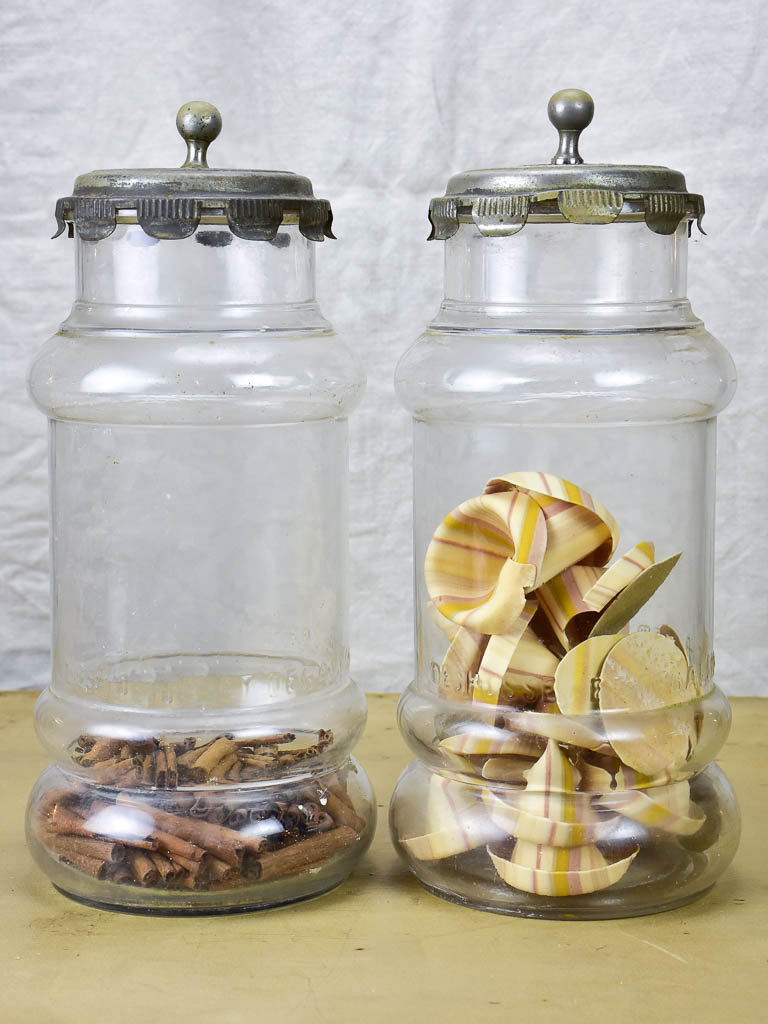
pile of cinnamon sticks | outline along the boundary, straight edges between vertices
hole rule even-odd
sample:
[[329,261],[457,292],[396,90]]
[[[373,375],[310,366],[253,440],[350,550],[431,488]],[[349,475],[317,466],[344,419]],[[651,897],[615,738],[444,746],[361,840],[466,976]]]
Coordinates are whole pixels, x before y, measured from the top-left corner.
[[92,775],[99,784],[133,788],[142,787],[173,789],[182,786],[212,783],[256,781],[272,777],[293,765],[315,758],[333,743],[332,730],[319,730],[316,741],[304,746],[295,746],[296,735],[289,732],[249,739],[222,735],[201,743],[194,736],[179,742],[156,737],[140,740],[127,740],[108,737],[80,736],[72,751],[72,757],[79,766],[89,768]]
[[[283,878],[321,865],[335,854],[357,842],[367,823],[355,810],[342,777],[336,773],[286,786],[278,795],[244,790],[187,790],[139,795],[126,789],[127,772],[108,788],[78,784],[45,793],[38,807],[38,837],[51,855],[96,879],[166,889],[218,890]],[[147,753],[152,759],[154,777],[164,770],[167,789],[171,789],[169,773],[178,784],[183,754],[210,752],[221,738],[180,753],[177,745],[159,745]],[[235,752],[241,765],[251,754],[249,744],[240,741]],[[173,746],[174,765],[153,756],[158,751],[165,752]],[[193,772],[200,760],[189,758],[181,770]],[[210,782],[210,766],[199,769]],[[105,745],[96,753],[107,761]],[[129,753],[131,760],[142,755],[136,751]],[[95,741],[83,758],[102,741]],[[212,754],[206,763],[215,768]]]

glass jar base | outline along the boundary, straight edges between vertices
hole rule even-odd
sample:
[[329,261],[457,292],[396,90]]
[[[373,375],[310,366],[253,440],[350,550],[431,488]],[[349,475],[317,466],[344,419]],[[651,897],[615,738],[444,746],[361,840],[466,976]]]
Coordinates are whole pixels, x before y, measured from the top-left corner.
[[[396,787],[390,811],[391,831],[396,848],[420,883],[435,895],[464,906],[522,917],[567,920],[596,920],[640,916],[670,910],[699,898],[721,876],[735,853],[739,836],[738,808],[728,782],[716,765],[711,765],[689,781],[645,790],[607,793],[559,792],[543,796],[533,790],[433,772],[416,760],[407,767]],[[661,813],[670,795],[688,800],[687,813]],[[536,812],[549,807],[551,819]]]
[[350,760],[331,773],[258,784],[168,789],[138,789],[99,785],[54,767],[47,769],[32,792],[27,815],[27,840],[32,856],[57,890],[80,902],[97,907],[137,913],[204,914],[267,909],[323,895],[344,882],[369,844],[375,827],[375,809],[368,779],[356,762]]
[[489,901],[485,902],[450,891],[418,879],[421,885],[433,895],[458,905],[481,911],[529,919],[595,921],[647,916],[672,910],[696,901],[708,892],[713,885],[681,898],[658,905],[634,908],[623,906],[618,909],[611,906],[573,909],[569,910],[561,906],[512,906],[507,898],[499,902]]
[[53,884],[53,888],[63,896],[90,908],[107,911],[137,915],[177,917],[211,916],[241,914],[278,909],[320,898],[334,891],[342,885],[347,876],[339,882],[319,891],[270,902],[259,901],[251,903],[219,906],[175,906],[171,907],[147,906],[135,906],[90,899],[68,891],[59,885]]

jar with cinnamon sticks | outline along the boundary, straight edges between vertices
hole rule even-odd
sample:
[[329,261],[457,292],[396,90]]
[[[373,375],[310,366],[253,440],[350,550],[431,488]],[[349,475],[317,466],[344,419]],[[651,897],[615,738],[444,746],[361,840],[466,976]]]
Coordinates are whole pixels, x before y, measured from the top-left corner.
[[357,359],[334,334],[315,301],[314,255],[317,243],[332,237],[330,204],[314,196],[310,180],[289,172],[209,169],[206,151],[221,129],[220,113],[207,103],[187,103],[176,118],[188,155],[181,169],[94,171],[77,178],[73,194],[56,204],[58,226],[76,240],[77,295],[69,317],[40,353],[30,374],[31,394],[50,420],[53,607],[52,683],[36,705],[36,728],[53,762],[33,790],[28,811],[28,840],[35,859],[61,892],[100,906],[172,913],[260,908],[314,896],[343,882],[366,847],[374,825],[374,803],[366,775],[351,755],[365,721],[365,699],[348,675],[346,547],[347,416],[362,395],[363,375]]

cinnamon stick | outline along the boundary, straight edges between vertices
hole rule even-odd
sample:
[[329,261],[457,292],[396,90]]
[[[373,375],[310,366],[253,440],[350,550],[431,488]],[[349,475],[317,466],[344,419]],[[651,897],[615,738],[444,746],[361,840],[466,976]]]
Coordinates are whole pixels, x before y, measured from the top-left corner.
[[[207,781],[219,780],[223,780],[230,769],[238,761],[238,756],[236,751],[231,751],[223,756],[210,770],[207,775]],[[200,771],[199,761],[194,767],[193,771]]]
[[139,769],[141,777],[149,786],[155,784],[155,762],[153,753],[144,753],[139,756]]
[[180,865],[175,864],[171,859],[158,852],[150,852],[149,855],[160,876],[165,881],[170,881],[178,877],[182,869]]
[[61,787],[50,791],[44,795],[39,804],[38,810],[41,817],[47,818],[53,813],[57,806],[69,804],[78,799],[78,791],[71,788],[65,788]]
[[108,784],[123,779],[130,773],[136,771],[136,761],[133,757],[106,764],[97,764],[92,767],[92,772],[101,784]]
[[211,857],[209,861],[208,868],[211,879],[217,881],[228,880],[239,875],[233,866],[215,857]]
[[209,860],[195,860],[184,857],[177,854],[173,858],[175,862],[185,869],[191,876],[196,877],[201,873],[205,876]]
[[166,753],[164,748],[155,749],[153,757],[155,785],[159,788],[167,788],[167,774],[168,774]]
[[268,767],[274,764],[275,758],[273,754],[268,755],[260,755],[240,754],[240,763],[252,767],[258,767],[263,768]]
[[180,855],[190,860],[198,861],[202,859],[205,852],[202,848],[183,839],[176,835],[162,831],[156,830],[151,833],[151,837],[155,840],[157,848],[163,853],[176,860]]
[[295,741],[295,733],[289,732],[275,734],[252,738],[238,738],[236,742],[241,747],[273,746]]
[[122,843],[71,835],[57,835],[52,835],[48,845],[57,853],[62,856],[77,855],[86,856],[105,861],[117,862],[125,859],[126,849]]
[[325,794],[327,812],[332,816],[337,825],[343,825],[351,827],[358,833],[362,832],[366,825],[366,821],[358,815],[347,795],[335,787],[329,787]]
[[70,807],[62,803],[57,803],[45,825],[50,831],[58,833],[93,838],[96,833],[86,826],[85,820]]
[[315,835],[309,838],[274,851],[265,853],[257,858],[258,878],[263,881],[272,880],[298,873],[318,863],[326,860],[336,853],[354,844],[359,837],[353,828],[343,825],[328,832]]
[[65,855],[61,855],[61,860],[99,880],[107,878],[111,863],[100,858],[74,853],[70,853]]
[[52,834],[83,837],[89,839],[102,837],[108,840],[139,849],[152,850],[157,848],[157,841],[150,837],[128,836],[121,835],[113,837],[106,833],[97,831],[88,824],[95,816],[97,809],[114,806],[110,804],[104,803],[92,805],[90,819],[83,818],[80,813],[70,807],[60,804],[56,806],[50,818],[45,824],[46,830]]
[[[122,738],[113,738],[103,737],[94,742],[87,753],[81,758],[81,764],[89,766],[112,757],[115,754],[119,752],[124,742]],[[81,742],[85,737],[80,737]]]
[[146,887],[157,885],[160,875],[151,857],[141,850],[129,849],[127,852],[127,858],[136,879],[141,885]]
[[174,790],[178,784],[178,773],[176,749],[173,743],[166,741],[162,743],[161,747],[165,755],[167,774],[167,787]]
[[192,768],[192,776],[199,781],[205,781],[215,766],[227,755],[233,753],[237,750],[237,744],[232,740],[225,737],[220,737],[194,761]]
[[213,739],[197,747],[193,745],[186,751],[177,757],[177,764],[182,767],[191,767],[200,756],[206,751],[210,749],[217,740]]
[[119,841],[123,846],[143,850],[149,852],[158,850],[158,844],[156,840],[151,838],[141,839],[143,838],[130,837],[124,838],[120,836]]
[[165,832],[178,836],[208,851],[236,867],[240,866],[245,846],[239,834],[233,830],[220,825],[216,825],[167,813],[125,794],[119,794],[116,803],[136,807],[152,816],[158,828]]

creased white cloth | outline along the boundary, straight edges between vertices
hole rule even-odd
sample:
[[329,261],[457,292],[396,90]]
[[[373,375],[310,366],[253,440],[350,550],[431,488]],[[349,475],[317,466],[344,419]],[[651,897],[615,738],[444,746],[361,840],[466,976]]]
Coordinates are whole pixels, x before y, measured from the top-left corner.
[[547,161],[556,140],[546,116],[546,100],[558,87],[581,86],[594,95],[597,113],[581,144],[588,161],[665,163],[686,172],[690,189],[705,194],[707,237],[692,240],[689,293],[697,311],[735,357],[741,380],[737,398],[722,417],[719,449],[716,636],[719,681],[732,694],[768,694],[768,598],[765,583],[768,561],[766,453],[768,449],[765,254],[765,173],[759,120],[768,85],[765,7],[759,3],[648,0],[641,6],[516,2],[322,2],[209,4],[198,0],[26,3],[8,0],[0,12],[3,113],[0,284],[3,366],[0,378],[0,688],[43,686],[48,678],[49,611],[45,420],[26,397],[25,374],[31,357],[66,314],[73,294],[72,246],[64,237],[52,242],[54,199],[69,193],[75,174],[97,167],[177,165],[184,154],[172,120],[180,103],[192,98],[213,101],[224,113],[224,132],[210,152],[212,165],[288,168],[311,176],[317,195],[332,199],[339,242],[323,244],[318,254],[319,294],[325,313],[367,362],[368,395],[351,422],[351,637],[354,674],[366,690],[400,690],[412,674],[410,425],[394,396],[391,378],[397,358],[435,311],[441,295],[442,244],[426,243],[428,199],[441,193],[450,174],[471,167]]

